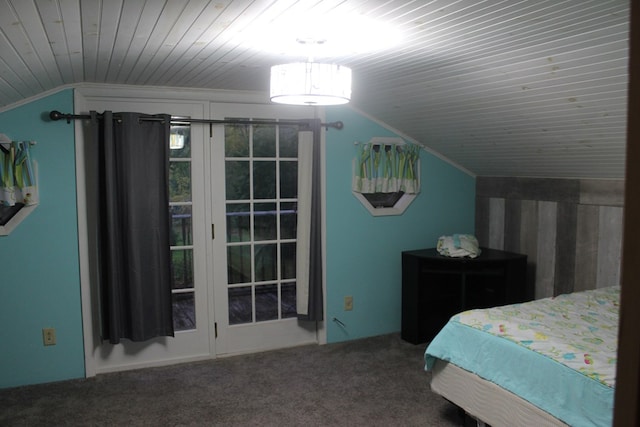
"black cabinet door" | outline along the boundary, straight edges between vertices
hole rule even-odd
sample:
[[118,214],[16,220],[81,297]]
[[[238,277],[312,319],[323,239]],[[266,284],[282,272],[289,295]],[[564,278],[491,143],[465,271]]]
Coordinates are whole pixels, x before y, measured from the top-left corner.
[[407,252],[402,252],[402,323],[401,336],[404,340],[416,344],[430,341],[454,314],[468,309],[483,308],[520,302],[531,299],[533,293],[529,291],[526,281],[526,255],[484,248],[480,256],[474,259],[445,257],[438,254],[435,248]]

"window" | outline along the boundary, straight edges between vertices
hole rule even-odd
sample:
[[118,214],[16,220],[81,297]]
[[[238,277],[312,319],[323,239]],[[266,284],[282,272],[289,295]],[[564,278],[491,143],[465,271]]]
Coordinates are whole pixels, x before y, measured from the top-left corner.
[[365,143],[356,143],[356,155],[353,161],[352,193],[373,216],[396,215],[402,214],[415,198],[420,190],[420,150],[418,146],[407,144],[401,138],[387,137],[376,137]]
[[297,155],[298,127],[278,125],[274,120],[274,125],[225,125],[225,165],[227,236],[227,270],[229,317],[229,325],[277,320],[296,317],[296,276],[297,188],[298,162]]
[[0,226],[6,226],[9,221],[24,207],[24,203],[17,203],[12,206],[5,206],[0,204]]
[[12,141],[5,134],[0,134],[0,236],[7,236],[25,218],[33,211],[38,203],[37,172],[37,163],[31,158],[31,146],[36,143],[32,141]]
[[191,168],[191,135],[189,123],[172,122],[170,141],[170,170],[169,174],[170,186],[170,202],[171,228],[170,233],[173,278],[172,282],[174,329],[177,331],[196,329],[195,306],[194,270],[193,255],[194,251],[193,240]]

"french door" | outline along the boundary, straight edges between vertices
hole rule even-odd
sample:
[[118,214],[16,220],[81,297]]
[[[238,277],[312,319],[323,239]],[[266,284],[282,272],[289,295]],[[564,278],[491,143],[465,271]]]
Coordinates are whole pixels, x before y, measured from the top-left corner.
[[[91,320],[87,322],[92,331],[92,344],[85,347],[91,372],[100,373],[263,350],[317,342],[316,328],[298,324],[296,317],[295,278],[297,185],[297,144],[300,134],[297,127],[279,126],[276,120],[309,118],[309,109],[281,107],[170,101],[139,101],[87,96],[82,109],[90,110],[135,111],[148,114],[169,113],[175,118],[171,128],[170,180],[171,246],[173,273],[173,299],[175,338],[157,338],[140,344],[124,340],[118,345],[101,342],[99,334],[99,309],[92,301]],[[208,125],[180,122],[180,118],[210,118],[210,106],[214,119],[235,118],[273,119],[274,125],[240,127],[215,125],[211,138]],[[95,165],[87,164],[86,180],[91,187]],[[89,211],[89,222],[97,215]]]
[[[172,296],[175,336],[170,338],[158,338],[144,342],[133,342],[126,340],[117,345],[101,342],[99,336],[99,309],[93,306],[92,320],[95,346],[84,349],[93,356],[94,369],[97,373],[210,358],[212,353],[210,344],[212,315],[210,315],[209,290],[207,283],[206,238],[203,229],[206,221],[205,190],[205,142],[208,142],[206,127],[201,125],[191,125],[172,121],[170,145],[170,187],[169,192],[171,221],[172,287]],[[134,111],[148,114],[169,113],[174,118],[202,118],[207,116],[206,105],[200,103],[160,102],[143,102],[95,98],[87,98],[86,109],[99,111],[110,110],[115,112]],[[95,179],[92,172],[96,168],[88,163],[87,182]],[[97,144],[88,143],[88,148],[96,148]],[[97,214],[89,214],[90,222]]]
[[298,188],[298,143],[300,138],[309,137],[310,133],[299,132],[298,127],[278,124],[278,120],[302,119],[309,116],[309,109],[277,106],[257,106],[222,104],[212,104],[210,108],[214,120],[235,119],[272,121],[272,124],[228,125],[214,126],[210,159],[211,181],[210,201],[213,238],[211,242],[211,264],[216,333],[215,350],[217,355],[236,354],[317,342],[316,326],[298,323],[296,315],[296,243]]

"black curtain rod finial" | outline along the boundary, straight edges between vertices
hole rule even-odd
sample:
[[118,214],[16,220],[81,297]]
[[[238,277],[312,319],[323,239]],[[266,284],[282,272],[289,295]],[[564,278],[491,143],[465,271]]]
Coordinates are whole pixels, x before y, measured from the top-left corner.
[[54,121],[57,121],[66,118],[67,124],[69,124],[72,118],[70,114],[64,114],[58,111],[54,110],[49,113],[49,118]]
[[336,122],[324,123],[325,128],[328,132],[329,128],[330,127],[331,127],[337,130],[341,130],[344,128],[344,124],[342,121],[338,121]]

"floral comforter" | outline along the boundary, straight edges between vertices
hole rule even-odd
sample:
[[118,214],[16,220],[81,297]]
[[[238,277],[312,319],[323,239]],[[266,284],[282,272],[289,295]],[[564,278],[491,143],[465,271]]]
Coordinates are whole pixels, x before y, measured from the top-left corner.
[[610,287],[538,300],[533,302],[480,310],[471,310],[456,315],[452,320],[509,340],[555,360],[613,389],[615,385],[617,338],[620,286]]

